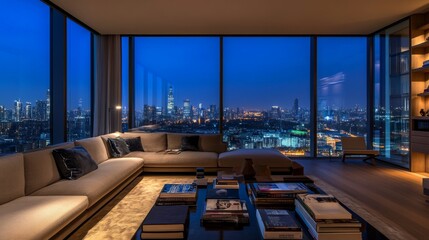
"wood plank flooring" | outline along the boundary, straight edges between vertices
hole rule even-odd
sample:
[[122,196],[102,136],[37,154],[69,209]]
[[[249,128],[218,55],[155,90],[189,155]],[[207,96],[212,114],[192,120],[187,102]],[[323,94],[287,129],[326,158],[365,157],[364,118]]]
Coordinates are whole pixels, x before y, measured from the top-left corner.
[[423,195],[422,184],[422,178],[428,176],[424,174],[418,174],[399,169],[383,163],[379,163],[375,166],[365,163],[360,160],[349,160],[344,163],[337,159],[327,160],[316,159],[312,160],[294,159],[304,166],[304,171],[305,175],[310,175],[320,179],[328,184],[349,195],[362,204],[367,211],[383,216],[387,223],[398,231],[404,231],[417,239],[429,239],[429,205],[426,201],[429,197]]

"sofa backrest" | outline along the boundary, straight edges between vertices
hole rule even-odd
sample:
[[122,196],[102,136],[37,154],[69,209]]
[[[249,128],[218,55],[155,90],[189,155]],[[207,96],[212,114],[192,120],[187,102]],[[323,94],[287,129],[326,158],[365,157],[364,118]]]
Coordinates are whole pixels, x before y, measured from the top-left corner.
[[181,143],[183,135],[184,136],[193,136],[198,135],[199,137],[199,147],[200,151],[221,153],[226,151],[226,146],[222,141],[222,136],[219,134],[196,134],[172,133],[168,133],[167,136],[167,147],[170,149],[177,149],[181,148]]
[[25,190],[26,196],[36,191],[61,179],[52,153],[53,149],[64,148],[69,148],[74,147],[74,143],[69,142],[51,146],[43,149],[30,152],[24,153],[25,177]]
[[108,151],[105,144],[100,136],[96,137],[93,137],[79,140],[75,141],[75,145],[77,146],[81,146],[85,148],[93,159],[95,160],[97,164],[99,164],[105,161],[109,158]]
[[7,155],[0,157],[0,204],[2,204],[23,196],[25,195],[25,185],[24,162],[23,153],[17,153],[15,154]]
[[144,151],[149,152],[154,152],[163,151],[167,149],[167,134],[165,133],[154,133],[134,132],[128,132],[121,134],[121,137],[126,138],[140,137]]

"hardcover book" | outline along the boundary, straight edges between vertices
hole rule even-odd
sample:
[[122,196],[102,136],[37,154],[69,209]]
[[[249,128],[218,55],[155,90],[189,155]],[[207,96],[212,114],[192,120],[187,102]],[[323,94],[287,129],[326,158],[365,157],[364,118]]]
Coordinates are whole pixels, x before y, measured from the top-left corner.
[[295,210],[297,214],[298,214],[308,227],[314,230],[314,232],[336,232],[338,231],[343,232],[347,231],[348,232],[360,232],[362,224],[358,220],[354,219],[337,219],[317,220],[313,219],[311,215],[307,211],[299,200],[295,200]]
[[260,231],[264,238],[265,239],[302,239],[303,235],[302,230],[297,224],[294,219],[287,210],[273,209],[257,209],[256,215]]
[[182,239],[186,236],[184,236],[184,232],[142,232],[141,235],[141,239]]
[[214,179],[213,182],[213,188],[216,189],[239,189],[239,184],[237,180],[226,180]]
[[185,226],[188,214],[188,206],[182,205],[176,206],[153,206],[146,217],[143,222],[142,228],[143,232],[182,232],[185,230]]
[[196,197],[196,195],[197,187],[191,184],[165,184],[159,195],[160,198],[173,197],[177,198],[178,197],[184,197],[189,198]]
[[243,202],[238,199],[207,199],[206,202],[206,212],[212,211],[225,212],[242,212],[247,210],[245,203],[246,202]]
[[261,192],[280,193],[306,193],[309,191],[307,187],[302,183],[293,183],[279,182],[277,183],[253,183],[253,185],[257,193]]
[[206,194],[206,198],[209,199],[239,199],[239,193],[238,189],[208,189]]
[[298,200],[309,214],[316,220],[325,219],[352,219],[352,215],[345,208],[341,206],[334,196],[325,194],[299,194],[297,197]]

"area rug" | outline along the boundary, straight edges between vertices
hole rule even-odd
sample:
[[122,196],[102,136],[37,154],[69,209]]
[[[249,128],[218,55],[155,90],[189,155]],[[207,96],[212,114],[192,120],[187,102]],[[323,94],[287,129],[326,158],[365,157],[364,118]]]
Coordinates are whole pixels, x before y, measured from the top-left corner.
[[[155,202],[158,195],[163,185],[167,183],[191,183],[196,176],[190,175],[173,176],[169,175],[145,175],[137,178],[128,186],[115,198],[104,207],[88,221],[72,234],[69,239],[87,239],[91,240],[102,239],[131,239],[145,217]],[[348,195],[340,191],[316,177],[310,176],[320,188],[336,197],[343,203],[390,239],[405,239],[410,240],[415,239],[393,223],[378,213],[371,213],[364,208],[365,204],[358,202]],[[209,177],[209,181],[214,177]]]
[[389,239],[392,240],[405,240],[403,239],[412,240],[417,239],[406,232],[406,231],[396,224],[383,216],[382,213],[375,212],[371,212],[366,209],[364,203],[358,201],[349,195],[339,190],[314,176],[308,176],[314,180],[315,184],[326,192],[326,193],[331,194],[337,198],[341,202],[375,228]]
[[169,183],[191,183],[195,177],[194,175],[171,176],[165,175],[145,175],[137,178],[121,192],[121,193],[105,206],[88,221],[69,237],[69,239],[86,239],[90,240],[107,239],[117,240],[126,239],[131,239],[147,214],[154,204],[159,193],[164,184]]

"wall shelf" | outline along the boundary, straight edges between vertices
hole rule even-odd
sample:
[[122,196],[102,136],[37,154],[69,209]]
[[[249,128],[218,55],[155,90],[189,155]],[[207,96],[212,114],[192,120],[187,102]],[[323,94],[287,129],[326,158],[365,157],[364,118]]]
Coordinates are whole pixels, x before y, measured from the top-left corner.
[[426,159],[429,153],[429,116],[420,116],[420,110],[422,109],[426,112],[429,108],[429,92],[425,92],[425,91],[429,85],[429,66],[423,66],[424,61],[429,60],[429,41],[427,38],[429,35],[429,13],[424,14],[416,14],[411,17],[410,30],[412,40],[411,53],[411,64],[412,68],[410,77],[411,83],[410,93],[411,91],[410,105],[411,121],[410,144],[410,156],[411,172],[429,172],[429,163]]
[[417,94],[417,96],[419,96],[424,97],[429,96],[429,92],[425,92]]
[[419,44],[412,46],[412,49],[416,49],[429,47],[429,41],[424,41],[426,42],[423,42]]
[[412,69],[412,72],[420,72],[429,73],[429,66],[424,66],[426,67],[423,67]]

